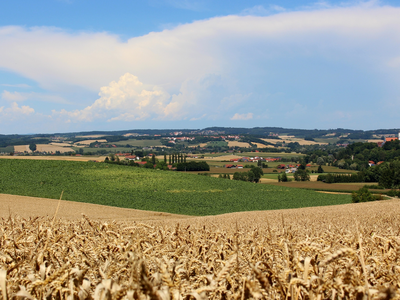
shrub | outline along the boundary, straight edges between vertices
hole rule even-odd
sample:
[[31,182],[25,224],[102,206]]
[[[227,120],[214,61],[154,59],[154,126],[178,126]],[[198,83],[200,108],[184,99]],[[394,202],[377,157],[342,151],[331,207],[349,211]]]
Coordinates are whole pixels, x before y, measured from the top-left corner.
[[281,181],[283,182],[287,182],[288,181],[288,177],[287,177],[286,173],[283,173],[281,177]]
[[356,191],[352,192],[352,202],[355,203],[364,202],[375,201],[376,199],[368,189],[364,187],[363,187]]
[[365,188],[372,189],[386,189],[382,186],[378,185],[364,185]]
[[398,191],[393,189],[388,192],[386,194],[391,197],[400,197],[400,191]]

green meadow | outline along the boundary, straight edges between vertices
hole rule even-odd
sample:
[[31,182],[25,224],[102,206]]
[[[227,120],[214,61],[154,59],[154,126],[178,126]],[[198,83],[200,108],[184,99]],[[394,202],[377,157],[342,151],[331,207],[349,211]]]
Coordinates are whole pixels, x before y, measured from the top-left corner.
[[192,215],[212,215],[242,211],[282,209],[350,203],[351,199],[349,195],[335,195],[323,194],[308,190],[262,184],[258,184],[169,171],[152,170],[134,167],[91,162],[56,161],[34,160],[0,159],[0,193],[58,199],[63,191],[63,200],[67,200],[138,209]]

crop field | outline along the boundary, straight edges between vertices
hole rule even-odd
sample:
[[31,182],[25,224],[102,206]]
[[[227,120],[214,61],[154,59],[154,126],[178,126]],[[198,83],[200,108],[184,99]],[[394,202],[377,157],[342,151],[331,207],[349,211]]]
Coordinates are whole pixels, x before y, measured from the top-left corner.
[[222,141],[210,141],[212,142],[208,142],[207,145],[207,146],[212,147],[224,147],[228,146],[228,142]]
[[105,139],[88,139],[90,140],[85,140],[77,142],[74,144],[75,146],[78,145],[90,145],[92,143],[96,142],[100,143],[104,143],[108,141]]
[[[65,147],[57,145],[51,144],[37,144],[37,151],[42,152],[50,152],[55,153],[58,151],[61,153],[70,152],[74,152],[73,148],[69,147]],[[19,146],[14,146],[14,151],[19,152],[26,152],[30,153],[33,152],[29,149],[29,145],[17,145]]]
[[259,143],[252,143],[258,146],[256,147],[258,148],[262,148],[260,149],[265,148],[271,148],[275,147],[271,145],[266,145]]
[[244,156],[252,157],[257,156],[265,158],[271,157],[269,158],[278,157],[294,157],[292,156],[300,157],[304,156],[304,154],[293,152],[289,153],[285,153],[267,152],[258,152],[260,153],[254,152],[244,152],[239,154],[243,157]]
[[231,212],[317,206],[350,203],[350,196],[342,195],[322,195],[313,191],[221,179],[169,171],[160,171],[101,163],[60,161],[0,159],[0,193],[58,199],[64,190],[63,199],[67,200],[130,208],[190,215],[212,215]]
[[[292,181],[290,182],[280,182],[270,183],[276,186],[288,187],[306,189],[333,191],[340,191],[349,192],[358,190],[362,187],[368,183],[334,183],[330,184],[319,181],[315,181],[301,182]],[[377,190],[375,191],[382,192],[386,192],[390,190]]]
[[0,286],[2,299],[127,299],[356,299],[400,299],[400,242],[398,237],[400,230],[400,209],[399,200],[280,211],[239,213],[199,218],[144,221],[104,221],[84,216],[76,221],[31,216],[26,219],[13,215],[0,220],[1,235]]
[[249,143],[245,142],[233,141],[229,141],[228,144],[229,147],[236,147],[249,148],[251,147]]
[[144,140],[130,139],[128,140],[127,140],[115,142],[113,144],[121,146],[124,146],[128,144],[132,146],[141,147],[149,147],[153,146],[164,147],[159,139],[155,140]]
[[100,138],[106,136],[104,135],[82,135],[84,136],[80,135],[82,136],[75,136],[76,138],[80,138],[95,139]]
[[14,160],[42,160],[63,161],[78,161],[82,162],[95,161],[102,162],[105,160],[106,156],[58,156],[55,155],[51,156],[23,156],[16,155],[14,156],[0,156],[1,159]]

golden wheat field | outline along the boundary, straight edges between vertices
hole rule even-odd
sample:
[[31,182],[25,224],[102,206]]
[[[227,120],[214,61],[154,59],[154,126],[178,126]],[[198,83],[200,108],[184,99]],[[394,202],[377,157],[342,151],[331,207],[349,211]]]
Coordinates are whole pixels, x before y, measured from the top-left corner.
[[0,156],[1,159],[7,159],[38,160],[54,160],[75,161],[105,161],[103,160],[107,157],[105,156],[41,156],[43,155],[37,156],[22,156],[14,155],[16,156],[3,155],[5,156]]
[[[171,214],[168,219],[159,219],[135,221],[128,218],[103,220],[83,215],[78,220],[65,218],[63,214],[69,209],[68,203],[54,201],[51,210],[57,213],[56,217],[18,216],[17,210],[2,218],[0,228],[0,290],[3,299],[231,299],[399,299],[400,263],[400,218],[399,199],[370,203],[286,210],[238,213],[216,216],[177,219]],[[33,201],[36,199],[26,199],[20,201]],[[111,213],[115,208],[108,207]]]

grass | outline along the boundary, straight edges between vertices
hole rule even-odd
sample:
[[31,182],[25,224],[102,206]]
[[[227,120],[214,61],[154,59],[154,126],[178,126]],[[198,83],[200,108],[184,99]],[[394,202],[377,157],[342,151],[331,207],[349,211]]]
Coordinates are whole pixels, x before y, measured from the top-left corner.
[[306,207],[350,203],[350,195],[325,195],[309,190],[287,188],[289,187],[242,182],[168,171],[161,171],[91,162],[50,161],[30,160],[14,160],[0,159],[0,193],[57,199],[64,190],[63,199],[67,200],[100,204],[121,207],[190,215],[211,215],[242,211],[265,210]]

